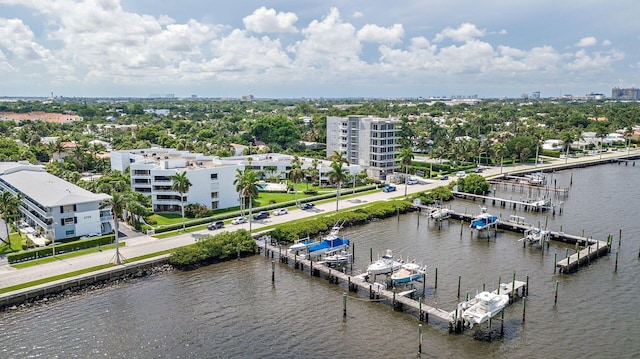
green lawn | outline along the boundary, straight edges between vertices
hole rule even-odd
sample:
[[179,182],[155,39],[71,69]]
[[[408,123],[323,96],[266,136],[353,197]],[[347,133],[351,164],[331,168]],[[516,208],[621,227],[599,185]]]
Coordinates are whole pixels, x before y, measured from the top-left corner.
[[[79,256],[86,254],[98,252],[115,248],[115,244],[111,244],[98,247],[88,248],[83,250],[75,251],[57,255],[54,257],[50,256],[33,260],[26,261],[21,263],[17,263],[10,266],[18,269],[37,265],[56,261]],[[126,242],[120,240],[119,245],[123,248],[126,244]]]
[[26,237],[22,237],[16,232],[10,234],[9,239],[11,245],[10,247],[4,243],[0,242],[0,254],[5,254],[15,252],[22,250],[22,244],[26,241]]
[[[150,216],[149,215],[149,219],[157,222],[156,226],[182,223],[182,219],[181,214],[175,213],[162,213],[160,214],[154,214]],[[185,221],[187,221],[191,218],[185,217]]]

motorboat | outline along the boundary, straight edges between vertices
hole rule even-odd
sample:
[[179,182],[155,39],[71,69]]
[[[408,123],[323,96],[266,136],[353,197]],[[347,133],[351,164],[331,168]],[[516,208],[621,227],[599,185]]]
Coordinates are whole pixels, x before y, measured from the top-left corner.
[[484,323],[504,309],[510,298],[504,294],[498,294],[491,292],[484,291],[477,294],[474,299],[458,304],[458,313],[468,327],[471,328],[476,324]]
[[543,173],[539,172],[539,173],[528,174],[524,176],[527,180],[529,185],[538,186],[544,186],[546,183],[546,178]]
[[491,226],[496,224],[498,220],[498,217],[489,214],[486,207],[481,207],[481,213],[473,219],[469,227],[474,230],[483,230]]
[[313,240],[308,237],[303,238],[299,239],[298,240],[294,242],[294,244],[289,247],[289,250],[293,252],[306,250],[308,248],[313,245],[318,243],[318,241]]
[[387,249],[385,254],[375,261],[370,264],[367,268],[367,274],[372,275],[385,274],[397,271],[402,267],[403,263],[402,261],[394,260],[393,254],[391,249]]
[[328,235],[327,235],[319,242],[308,247],[309,258],[313,258],[345,250],[349,247],[349,239],[339,237],[339,231],[342,227],[341,223],[333,226]]
[[426,266],[423,267],[416,263],[412,262],[403,264],[399,270],[391,275],[391,279],[393,283],[398,284],[411,282],[423,278],[426,272]]
[[343,264],[347,264],[351,262],[352,255],[347,253],[349,252],[343,250],[343,251],[333,253],[333,254],[325,256],[322,260],[329,266],[334,266]]
[[537,244],[542,245],[550,240],[550,231],[544,230],[540,228],[536,228],[532,227],[524,231],[524,237],[518,241],[524,241],[530,244]]
[[440,220],[446,219],[450,217],[452,210],[438,206],[431,212],[429,216],[433,219]]

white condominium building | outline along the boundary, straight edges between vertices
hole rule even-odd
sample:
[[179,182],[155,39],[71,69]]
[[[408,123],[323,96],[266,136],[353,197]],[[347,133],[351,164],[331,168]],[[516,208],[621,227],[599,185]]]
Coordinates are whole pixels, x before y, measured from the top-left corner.
[[104,202],[112,198],[106,194],[95,194],[51,174],[45,171],[42,167],[23,162],[0,162],[0,191],[8,191],[19,196],[21,200],[20,211],[24,221],[34,229],[36,235],[49,239],[61,240],[79,237],[86,235],[97,235],[109,233],[113,231],[111,222],[113,218],[110,206],[104,206]]
[[179,193],[172,190],[172,182],[171,177],[177,173],[185,172],[192,185],[185,195],[185,204],[199,203],[211,209],[219,209],[232,207],[240,205],[234,183],[237,168],[244,171],[244,166],[239,163],[223,163],[219,158],[165,148],[141,149],[111,152],[111,167],[116,170],[125,171],[129,168],[132,190],[151,196],[154,212],[180,212],[182,202]]
[[400,122],[397,118],[382,118],[370,116],[359,116],[337,117],[328,116],[327,121],[327,156],[331,156],[334,151],[342,152],[351,164],[358,164],[366,171],[368,176],[382,179],[400,167],[396,164],[397,126]]

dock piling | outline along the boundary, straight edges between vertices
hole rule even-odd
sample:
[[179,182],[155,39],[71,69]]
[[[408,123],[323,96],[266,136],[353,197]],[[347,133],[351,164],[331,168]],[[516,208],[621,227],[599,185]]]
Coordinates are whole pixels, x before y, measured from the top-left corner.
[[558,287],[559,283],[560,282],[556,281],[555,286],[554,304],[555,305],[557,304],[558,292]]
[[554,268],[553,272],[555,275],[556,271],[556,267],[555,263],[557,263],[557,253],[558,252],[554,253]]
[[423,332],[422,324],[419,324],[419,353],[422,353],[423,333],[422,330]]
[[346,318],[347,314],[347,294],[343,292],[343,317]]
[[[435,271],[435,280],[434,289],[437,289],[438,279],[438,269],[436,266]],[[640,257],[640,254],[639,255]]]
[[458,283],[457,294],[457,298],[460,298],[460,294],[461,280],[461,275],[459,275],[458,278]]
[[614,271],[615,272],[617,273],[618,266],[618,262],[619,252],[616,252],[615,264]]
[[272,269],[272,277],[271,275],[272,282],[275,282],[275,261],[272,261],[272,267],[271,265]]
[[523,300],[523,308],[522,319],[522,323],[525,323],[526,313],[526,297],[524,297]]

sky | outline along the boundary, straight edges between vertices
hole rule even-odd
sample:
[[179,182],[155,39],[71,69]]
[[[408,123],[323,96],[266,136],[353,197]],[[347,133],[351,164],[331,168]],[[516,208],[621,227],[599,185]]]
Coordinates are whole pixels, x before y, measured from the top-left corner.
[[542,98],[569,95],[580,96],[594,92],[610,96],[612,87],[640,87],[640,0],[583,0],[579,1],[523,0],[404,0],[400,1],[326,0],[219,1],[201,0],[0,0],[0,96],[125,97],[145,97],[160,95],[236,98],[247,94],[260,98],[330,98],[359,97],[376,98],[477,96],[481,98],[516,97],[539,90]]

